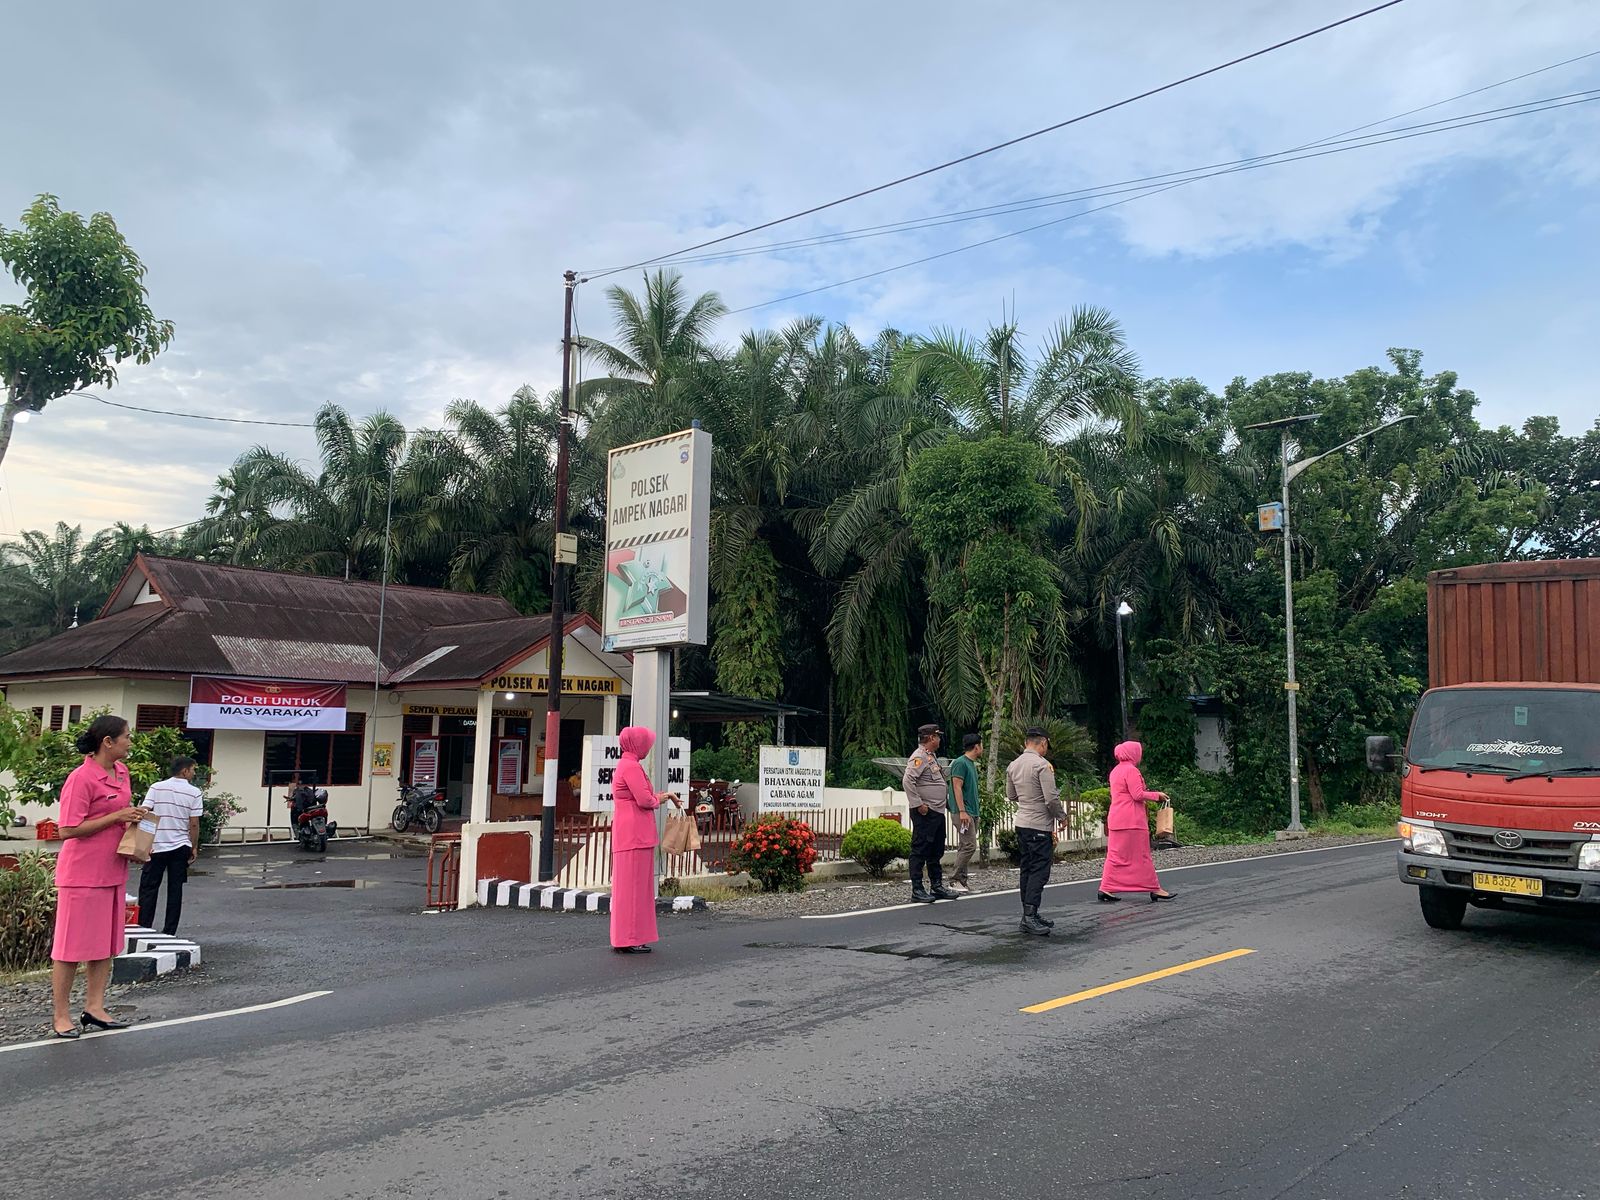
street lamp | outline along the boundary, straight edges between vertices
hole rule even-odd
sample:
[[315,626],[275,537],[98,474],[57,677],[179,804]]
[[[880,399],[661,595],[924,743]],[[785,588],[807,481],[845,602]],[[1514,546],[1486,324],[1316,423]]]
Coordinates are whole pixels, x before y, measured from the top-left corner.
[[1244,426],[1246,430],[1278,429],[1280,433],[1280,457],[1282,477],[1281,526],[1284,550],[1285,619],[1286,637],[1286,681],[1284,685],[1287,701],[1290,778],[1290,820],[1286,831],[1292,833],[1305,832],[1300,817],[1300,781],[1297,715],[1297,696],[1299,685],[1296,678],[1290,525],[1290,483],[1307,469],[1326,458],[1398,424],[1414,419],[1412,415],[1401,416],[1364,432],[1325,452],[1290,463],[1288,456],[1291,427],[1318,419],[1321,414],[1305,414]]
[[1116,639],[1119,680],[1119,694],[1122,729],[1122,735],[1124,742],[1130,738],[1130,727],[1126,683],[1127,676],[1125,663],[1123,619],[1132,616],[1133,610],[1126,600],[1122,600],[1116,610]]

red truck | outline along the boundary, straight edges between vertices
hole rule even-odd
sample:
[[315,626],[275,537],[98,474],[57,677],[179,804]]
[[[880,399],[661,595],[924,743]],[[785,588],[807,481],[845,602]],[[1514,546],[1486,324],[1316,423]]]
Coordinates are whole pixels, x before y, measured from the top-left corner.
[[1396,753],[1392,737],[1371,737],[1366,748],[1369,768],[1401,773],[1400,879],[1418,889],[1423,918],[1435,929],[1457,929],[1468,906],[1600,912],[1600,559],[1489,564],[1435,572],[1428,577],[1429,688],[1419,702],[1403,754]]

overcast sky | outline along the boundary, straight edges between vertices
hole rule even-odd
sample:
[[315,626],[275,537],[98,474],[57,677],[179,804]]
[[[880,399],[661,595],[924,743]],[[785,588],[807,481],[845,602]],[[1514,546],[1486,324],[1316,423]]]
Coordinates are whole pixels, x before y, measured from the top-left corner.
[[[456,396],[498,406],[524,381],[546,390],[557,381],[562,269],[594,270],[659,254],[891,178],[1154,86],[1366,7],[1364,0],[1128,0],[1111,6],[1054,0],[548,5],[517,3],[0,3],[8,116],[0,129],[0,222],[12,224],[37,192],[54,192],[72,210],[111,212],[147,266],[152,306],[178,325],[174,346],[151,367],[123,369],[116,401],[217,415],[306,422],[328,400],[361,415],[383,406],[414,426],[435,423]],[[1038,336],[1075,304],[1104,304],[1120,318],[1149,375],[1195,375],[1212,386],[1285,369],[1342,375],[1408,345],[1479,393],[1486,424],[1553,412],[1575,433],[1600,411],[1593,365],[1600,306],[1600,103],[1193,184],[957,256],[729,318],[722,335],[814,312],[859,330],[982,327],[1013,305],[1025,332]],[[1591,0],[1408,0],[1398,7],[1206,80],[764,236],[751,244],[1064,191],[1287,149],[1600,48],[1600,5]],[[59,400],[17,433],[0,475],[0,535],[65,521],[93,530],[118,519],[163,528],[198,516],[215,476],[254,442],[311,458],[310,433],[129,414],[78,397]],[[809,250],[684,268],[692,290],[717,290],[734,309],[925,256],[1074,211],[1070,206]],[[1600,56],[1406,119],[1402,125],[1600,87]],[[582,332],[609,333],[603,282],[579,289]]]

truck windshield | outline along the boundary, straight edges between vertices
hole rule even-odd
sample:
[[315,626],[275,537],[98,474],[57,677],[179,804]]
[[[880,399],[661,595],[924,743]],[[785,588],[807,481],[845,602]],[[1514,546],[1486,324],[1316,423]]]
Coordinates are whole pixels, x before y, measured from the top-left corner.
[[1600,691],[1504,688],[1474,688],[1427,692],[1416,713],[1407,749],[1407,761],[1421,768],[1466,769],[1513,774],[1600,772]]

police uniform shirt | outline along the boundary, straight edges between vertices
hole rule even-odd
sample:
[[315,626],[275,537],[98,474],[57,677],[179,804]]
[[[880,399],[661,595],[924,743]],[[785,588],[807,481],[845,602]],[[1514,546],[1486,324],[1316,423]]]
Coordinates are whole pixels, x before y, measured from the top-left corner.
[[1047,759],[1032,749],[1025,749],[1006,769],[1006,796],[1016,807],[1014,822],[1015,828],[1048,831],[1066,815],[1059,801],[1053,768]]
[[945,811],[948,788],[948,780],[934,753],[920,745],[908,759],[902,782],[910,807],[914,810],[925,803],[931,811]]

